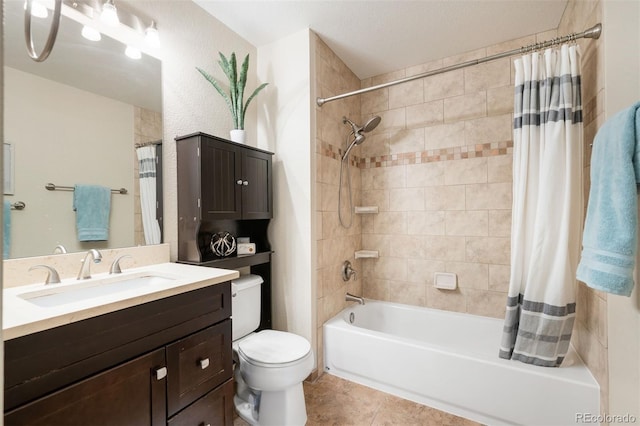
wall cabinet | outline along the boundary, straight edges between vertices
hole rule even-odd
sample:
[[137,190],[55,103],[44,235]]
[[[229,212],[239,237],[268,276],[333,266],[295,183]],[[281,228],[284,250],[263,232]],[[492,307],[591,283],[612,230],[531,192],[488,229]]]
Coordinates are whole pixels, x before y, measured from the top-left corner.
[[49,330],[5,342],[5,425],[155,425],[210,424],[231,425],[233,418],[233,401],[230,282],[226,282]]

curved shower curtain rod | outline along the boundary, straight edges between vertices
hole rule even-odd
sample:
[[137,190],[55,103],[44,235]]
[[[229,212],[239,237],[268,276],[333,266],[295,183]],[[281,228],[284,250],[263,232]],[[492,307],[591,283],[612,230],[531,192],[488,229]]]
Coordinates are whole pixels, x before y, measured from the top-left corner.
[[358,90],[326,98],[316,98],[317,105],[321,106],[326,103],[352,96],[357,95],[411,81],[463,68],[502,58],[534,51],[584,38],[598,39],[602,32],[602,25],[599,23],[594,26],[580,33],[575,33],[545,41],[533,44],[483,58],[445,67],[397,80]]

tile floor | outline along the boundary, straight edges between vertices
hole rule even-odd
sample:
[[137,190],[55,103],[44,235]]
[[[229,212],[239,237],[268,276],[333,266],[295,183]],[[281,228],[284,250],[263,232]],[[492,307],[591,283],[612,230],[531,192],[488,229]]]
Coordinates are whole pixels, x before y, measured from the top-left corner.
[[[378,425],[472,426],[478,425],[478,423],[409,401],[324,373],[315,383],[304,382],[304,388],[308,419],[307,426],[328,425],[338,426],[349,425],[353,426]],[[248,424],[241,419],[237,417],[234,422],[234,426],[244,426]]]

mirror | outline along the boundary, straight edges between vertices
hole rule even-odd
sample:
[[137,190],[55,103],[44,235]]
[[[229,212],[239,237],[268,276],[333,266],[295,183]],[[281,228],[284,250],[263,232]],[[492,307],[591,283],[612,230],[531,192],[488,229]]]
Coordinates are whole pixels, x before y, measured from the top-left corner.
[[[142,52],[142,59],[134,60],[124,55],[125,45],[103,34],[100,41],[90,41],[81,36],[83,25],[63,15],[57,40],[50,57],[44,62],[38,64],[27,57],[24,36],[24,0],[5,0],[4,59],[4,141],[12,150],[12,193],[5,192],[4,199],[11,203],[24,202],[23,210],[12,210],[10,216],[9,258],[53,254],[56,245],[62,244],[69,252],[140,245],[144,243],[140,210],[135,144],[156,141],[162,139],[161,97],[161,64],[159,60]],[[125,188],[128,194],[112,193],[110,200],[109,237],[107,241],[79,242],[76,230],[76,213],[73,209],[73,191],[44,189],[47,183],[71,187],[77,184],[100,185],[114,189]],[[46,38],[52,14],[49,10],[49,18],[32,18],[32,25],[36,46],[41,46]]]

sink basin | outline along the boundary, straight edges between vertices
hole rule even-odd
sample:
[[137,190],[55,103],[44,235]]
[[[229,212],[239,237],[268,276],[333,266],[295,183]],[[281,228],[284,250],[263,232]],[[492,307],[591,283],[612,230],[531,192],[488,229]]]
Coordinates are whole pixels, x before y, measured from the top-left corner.
[[165,285],[175,280],[173,277],[149,272],[140,272],[135,274],[119,275],[111,275],[105,278],[99,279],[92,279],[85,281],[77,281],[67,284],[51,284],[45,289],[19,294],[18,296],[26,301],[42,307],[52,307],[64,305],[95,298],[106,297],[116,294],[157,286]]

